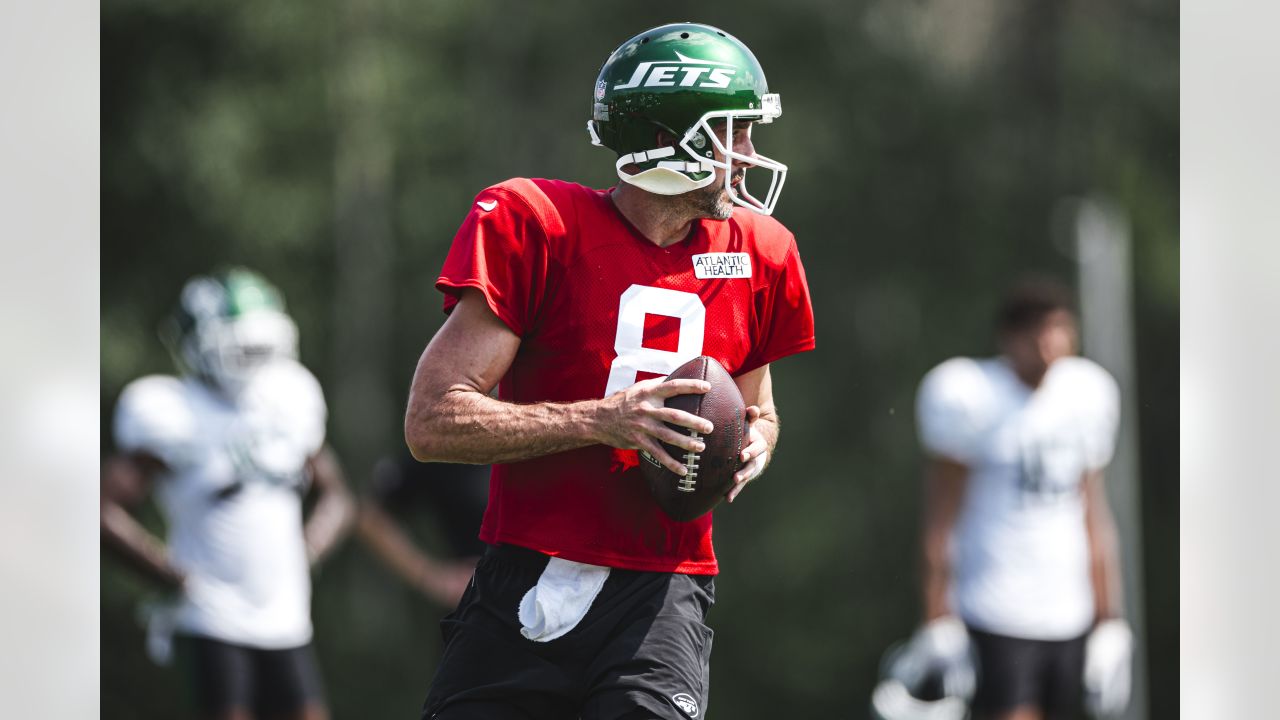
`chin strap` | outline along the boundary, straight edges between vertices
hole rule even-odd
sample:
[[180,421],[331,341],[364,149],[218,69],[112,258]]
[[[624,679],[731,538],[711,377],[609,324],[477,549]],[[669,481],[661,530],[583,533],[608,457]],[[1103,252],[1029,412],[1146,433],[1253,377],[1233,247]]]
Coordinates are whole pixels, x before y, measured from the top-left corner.
[[[623,169],[626,165],[643,163],[653,160],[675,156],[676,148],[668,146],[661,148],[627,154],[619,157],[615,165],[618,175],[621,180],[656,194],[667,195],[677,195],[707,186],[714,181],[714,165],[704,161],[688,161],[670,160],[658,162],[656,166],[635,174],[627,174]],[[707,172],[707,176],[701,180],[694,180],[685,173]]]

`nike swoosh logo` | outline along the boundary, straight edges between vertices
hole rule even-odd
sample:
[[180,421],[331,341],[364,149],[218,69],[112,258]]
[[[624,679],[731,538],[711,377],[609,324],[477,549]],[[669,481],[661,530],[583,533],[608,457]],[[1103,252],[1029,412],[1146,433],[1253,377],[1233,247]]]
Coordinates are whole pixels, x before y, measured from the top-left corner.
[[480,208],[487,212],[492,210],[498,205],[497,201],[478,201],[477,204]]

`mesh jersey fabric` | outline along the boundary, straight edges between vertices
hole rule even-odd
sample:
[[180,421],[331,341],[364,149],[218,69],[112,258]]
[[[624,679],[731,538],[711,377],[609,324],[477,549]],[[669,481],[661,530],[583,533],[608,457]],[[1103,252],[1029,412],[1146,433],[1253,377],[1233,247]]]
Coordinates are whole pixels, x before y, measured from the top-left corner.
[[[499,398],[513,403],[568,402],[600,398],[647,377],[660,377],[701,353],[713,357],[736,377],[776,360],[814,347],[813,317],[806,279],[793,236],[778,221],[738,208],[727,221],[699,220],[685,240],[662,249],[648,240],[626,221],[606,192],[555,180],[514,179],[481,191],[456,236],[436,286],[444,295],[444,311],[451,312],[466,287],[479,290],[494,313],[522,340],[519,351],[499,386]],[[510,543],[579,562],[637,570],[713,575],[718,571],[711,539],[711,514],[683,524],[668,519],[652,499],[638,468],[637,451],[595,446],[494,467],[481,538],[489,543]],[[723,266],[717,275],[695,269],[697,263]]]

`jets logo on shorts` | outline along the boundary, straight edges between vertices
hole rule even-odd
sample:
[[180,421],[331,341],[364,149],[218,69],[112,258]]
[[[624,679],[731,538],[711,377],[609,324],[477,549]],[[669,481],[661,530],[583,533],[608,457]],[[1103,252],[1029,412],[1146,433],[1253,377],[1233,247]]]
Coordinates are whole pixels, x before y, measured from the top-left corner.
[[682,711],[692,718],[698,717],[698,705],[695,699],[687,693],[678,693],[671,698],[674,704]]
[[679,87],[727,88],[737,68],[729,63],[701,60],[687,57],[676,51],[677,60],[669,61],[652,61],[640,63],[627,81],[614,86],[614,90],[628,89],[638,87]]

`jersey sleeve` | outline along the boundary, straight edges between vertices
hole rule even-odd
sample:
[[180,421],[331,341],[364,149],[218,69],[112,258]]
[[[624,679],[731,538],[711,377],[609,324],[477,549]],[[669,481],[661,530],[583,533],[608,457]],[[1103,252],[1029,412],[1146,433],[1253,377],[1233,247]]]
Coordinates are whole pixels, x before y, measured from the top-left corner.
[[1086,410],[1089,419],[1086,424],[1085,445],[1085,459],[1090,470],[1098,470],[1107,466],[1113,459],[1116,447],[1120,417],[1120,393],[1118,385],[1112,376],[1099,366],[1090,363],[1090,392],[1085,396],[1089,398],[1089,406]]
[[505,184],[489,187],[477,196],[469,214],[455,236],[436,286],[444,295],[444,312],[449,313],[455,307],[465,287],[481,291],[490,309],[516,334],[523,337],[532,327],[543,296],[547,271],[548,238],[542,221],[529,202]]
[[814,319],[810,294],[805,273],[794,238],[790,237],[787,252],[778,270],[778,275],[757,298],[756,303],[760,329],[759,340],[736,374],[742,374],[787,356],[811,350],[815,347]]
[[921,445],[928,454],[943,457],[971,465],[979,456],[983,429],[982,414],[982,390],[985,380],[982,372],[973,361],[966,358],[957,358],[947,361],[932,370],[923,378],[917,395],[916,418]]
[[320,450],[325,440],[327,417],[327,407],[319,381],[302,364],[289,360],[280,360],[255,373],[243,392],[239,404],[246,422],[259,436],[271,438],[277,452],[285,452],[295,457],[294,464],[304,461]]
[[167,376],[148,376],[131,382],[121,394],[114,413],[113,432],[117,447],[124,453],[142,453],[155,457],[172,469],[178,469],[196,461],[199,448],[198,422],[182,382],[176,378]]

